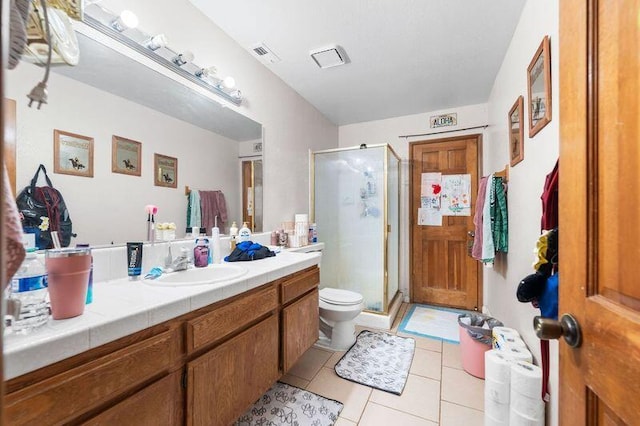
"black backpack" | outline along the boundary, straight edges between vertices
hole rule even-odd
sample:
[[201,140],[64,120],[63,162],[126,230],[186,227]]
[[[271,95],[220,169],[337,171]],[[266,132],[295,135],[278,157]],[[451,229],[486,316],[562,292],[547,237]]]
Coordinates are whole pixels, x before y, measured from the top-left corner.
[[[64,200],[59,191],[54,188],[44,166],[41,163],[30,184],[21,191],[16,200],[24,232],[36,234],[36,246],[40,249],[48,249],[54,247],[50,231],[57,231],[62,247],[68,247],[72,237],[76,236],[72,231],[72,222]],[[43,171],[48,186],[36,187],[40,171]]]

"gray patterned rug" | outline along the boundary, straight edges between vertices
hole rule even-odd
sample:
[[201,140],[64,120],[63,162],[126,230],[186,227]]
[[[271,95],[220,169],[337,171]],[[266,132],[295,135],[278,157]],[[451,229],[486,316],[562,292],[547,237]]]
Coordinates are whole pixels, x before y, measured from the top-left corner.
[[398,395],[402,393],[408,376],[415,349],[415,340],[411,338],[401,337],[381,332],[375,332],[364,330],[359,334],[355,343],[335,366],[335,371],[338,376],[348,380]]
[[236,421],[235,426],[271,426],[280,425],[303,426],[332,426],[337,420],[339,414],[343,407],[342,403],[338,402],[281,382],[276,382],[249,410]]

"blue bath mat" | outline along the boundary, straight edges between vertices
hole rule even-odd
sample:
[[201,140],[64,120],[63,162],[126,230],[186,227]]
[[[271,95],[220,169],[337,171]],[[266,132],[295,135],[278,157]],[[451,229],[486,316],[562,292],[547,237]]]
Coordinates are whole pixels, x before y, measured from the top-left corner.
[[399,326],[398,331],[418,336],[441,340],[452,343],[459,343],[458,315],[468,313],[469,311],[460,310],[436,307],[427,305],[413,305]]

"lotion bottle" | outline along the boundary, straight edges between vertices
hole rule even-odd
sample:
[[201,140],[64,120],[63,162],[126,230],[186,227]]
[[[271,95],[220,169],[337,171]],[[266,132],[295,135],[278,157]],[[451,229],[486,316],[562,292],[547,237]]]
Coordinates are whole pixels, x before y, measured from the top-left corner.
[[211,247],[212,255],[212,263],[217,264],[221,262],[221,257],[220,234],[219,229],[217,226],[212,228],[212,243]]
[[251,232],[248,227],[246,222],[244,222],[242,227],[239,231],[237,242],[241,242],[250,241],[251,239]]

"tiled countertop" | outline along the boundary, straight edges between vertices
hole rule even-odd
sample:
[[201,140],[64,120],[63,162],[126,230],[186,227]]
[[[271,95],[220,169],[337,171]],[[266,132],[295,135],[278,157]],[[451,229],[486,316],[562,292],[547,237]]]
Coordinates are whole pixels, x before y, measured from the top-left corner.
[[274,257],[251,262],[242,262],[241,265],[247,268],[248,272],[239,278],[209,285],[177,287],[155,287],[139,281],[131,281],[126,278],[94,283],[92,304],[86,306],[84,314],[78,317],[64,320],[50,320],[48,324],[26,335],[9,335],[4,337],[4,353],[5,381],[123,337],[235,295],[320,263],[320,252],[302,253],[283,251]]

